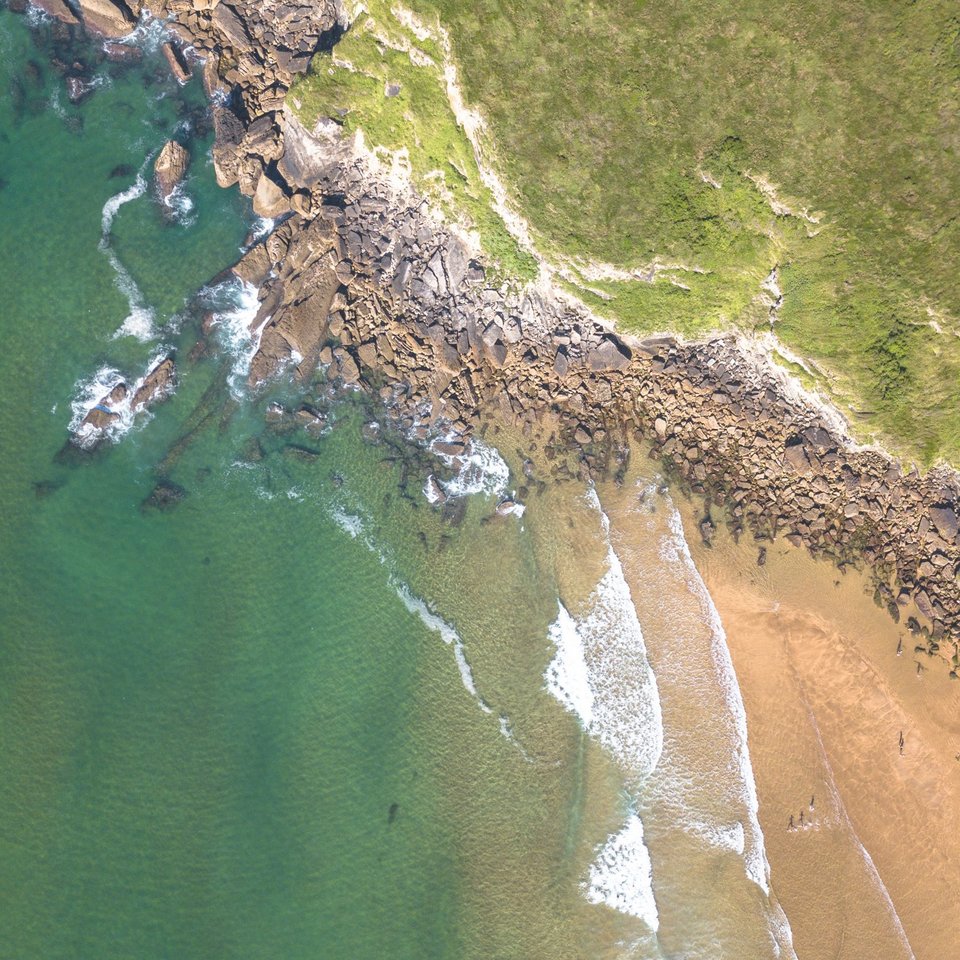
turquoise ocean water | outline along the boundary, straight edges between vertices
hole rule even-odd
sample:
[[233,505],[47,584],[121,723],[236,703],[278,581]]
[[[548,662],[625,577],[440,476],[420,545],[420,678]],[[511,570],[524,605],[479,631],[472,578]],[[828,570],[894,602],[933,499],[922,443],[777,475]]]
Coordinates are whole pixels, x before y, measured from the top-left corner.
[[[0,496],[0,958],[247,958],[525,956],[534,937],[574,941],[559,933],[583,861],[571,852],[569,815],[576,805],[576,766],[529,765],[464,687],[453,649],[406,600],[452,598],[445,613],[489,660],[502,702],[521,701],[556,729],[555,756],[577,755],[577,725],[540,691],[552,594],[513,525],[485,526],[492,505],[481,495],[458,526],[442,521],[419,494],[402,489],[404,451],[364,442],[359,427],[369,417],[359,401],[342,401],[331,414],[337,427],[319,441],[272,431],[263,422],[268,396],[234,399],[223,377],[233,360],[227,352],[191,363],[185,357],[197,333],[185,305],[206,282],[235,260],[253,219],[243,197],[215,186],[201,92],[195,84],[181,92],[155,54],[137,67],[93,66],[99,86],[81,106],[71,105],[51,58],[67,56],[50,27],[0,9],[0,383]],[[98,371],[111,368],[136,378],[161,344],[180,349],[181,380],[176,395],[122,438],[92,456],[59,458],[75,402]],[[127,294],[101,241],[104,204],[135,185],[137,172],[171,135],[187,142],[194,157],[185,191],[191,207],[177,222],[163,219],[149,189],[116,209],[108,246],[126,272]],[[454,586],[469,557],[488,551],[505,583],[498,602],[511,610],[508,636],[531,641],[507,648],[497,603],[487,603],[482,559],[468,588]],[[154,338],[114,337],[130,312],[130,280],[141,308],[153,310]],[[188,493],[176,509],[162,512],[141,507],[161,473]],[[78,41],[68,57],[94,59],[94,47]],[[511,870],[515,890],[500,886]]]
[[[243,387],[242,291],[215,278],[237,259],[255,222],[247,200],[214,184],[208,116],[198,82],[178,89],[150,36],[141,66],[104,63],[95,45],[39,18],[0,11],[0,960],[534,958],[791,956],[767,894],[762,845],[733,676],[683,540],[678,514],[641,469],[634,478],[626,579],[601,502],[583,483],[551,484],[546,461],[528,484],[519,466],[536,445],[491,423],[484,468],[460,479],[474,491],[439,508],[424,497],[424,480],[444,465],[393,432],[360,394],[333,395],[321,378],[299,392],[282,381],[252,394]],[[133,384],[154,357],[175,352],[179,374],[175,395],[91,454],[68,445],[68,430],[119,376]],[[171,136],[187,144],[193,159],[174,216],[163,215],[150,182],[151,159]],[[293,417],[272,417],[272,402],[294,411],[305,400],[327,413],[328,429],[312,436]],[[64,72],[93,80],[92,94],[77,106],[66,95]],[[205,309],[221,317],[205,350],[194,350]],[[169,510],[147,504],[158,481],[182,496]],[[498,516],[497,499],[509,492],[527,503],[525,515]]]

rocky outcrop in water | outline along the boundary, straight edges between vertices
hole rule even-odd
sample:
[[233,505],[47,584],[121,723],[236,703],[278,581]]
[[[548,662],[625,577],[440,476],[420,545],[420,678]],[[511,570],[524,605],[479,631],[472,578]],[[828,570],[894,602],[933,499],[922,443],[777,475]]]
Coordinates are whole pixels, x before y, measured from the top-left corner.
[[77,16],[64,0],[35,0],[35,6],[42,10],[52,17],[63,23],[70,25],[76,25],[81,22]]
[[154,174],[157,191],[160,198],[166,201],[184,178],[189,164],[190,157],[187,149],[174,140],[169,140],[162,148],[154,163]]
[[128,426],[134,417],[170,396],[174,391],[176,370],[173,358],[166,356],[152,364],[142,379],[132,389],[125,380],[119,380],[102,396],[77,425],[72,437],[72,443],[83,450],[90,451],[96,449],[126,418]]

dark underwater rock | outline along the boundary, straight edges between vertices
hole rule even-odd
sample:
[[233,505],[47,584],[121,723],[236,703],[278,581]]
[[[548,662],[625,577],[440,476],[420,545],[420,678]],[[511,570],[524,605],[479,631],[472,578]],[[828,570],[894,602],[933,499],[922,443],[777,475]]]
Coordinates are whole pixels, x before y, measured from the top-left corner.
[[187,492],[184,488],[168,480],[160,479],[155,485],[148,497],[143,500],[141,507],[142,511],[155,510],[166,511],[172,509],[185,499]]

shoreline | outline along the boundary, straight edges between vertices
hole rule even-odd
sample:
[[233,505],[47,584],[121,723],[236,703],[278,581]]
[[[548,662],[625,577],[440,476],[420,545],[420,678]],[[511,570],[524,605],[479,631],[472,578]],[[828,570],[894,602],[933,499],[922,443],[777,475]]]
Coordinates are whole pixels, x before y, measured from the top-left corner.
[[[415,196],[373,177],[344,142],[318,140],[278,111],[282,155],[239,183],[256,194],[271,165],[287,158],[309,172],[291,196],[288,216],[245,254],[231,272],[259,291],[251,328],[258,338],[248,377],[251,389],[295,365],[295,378],[307,381],[319,364],[341,385],[362,387],[405,434],[442,433],[455,460],[471,437],[506,422],[531,487],[548,480],[624,480],[640,440],[680,489],[698,498],[681,506],[692,554],[721,615],[750,720],[750,742],[775,890],[800,938],[813,942],[836,916],[861,924],[863,952],[843,957],[878,955],[867,933],[890,921],[869,873],[882,875],[911,942],[943,956],[952,936],[929,889],[956,885],[943,839],[958,836],[958,775],[943,756],[949,717],[909,692],[917,682],[879,665],[878,641],[906,633],[904,668],[954,656],[960,610],[953,573],[958,567],[958,476],[947,469],[905,475],[882,451],[859,448],[807,398],[791,393],[788,377],[732,337],[688,345],[668,337],[642,342],[620,337],[541,289],[515,294],[488,286],[482,266]],[[803,810],[776,773],[785,752],[794,775],[813,782],[826,829],[784,830],[779,808]],[[875,717],[894,715],[908,732],[904,769],[888,762],[889,742],[876,740]],[[255,117],[233,152],[240,171],[263,154],[246,152]],[[900,844],[927,854],[925,876],[911,879],[917,862],[903,863]],[[937,668],[926,678],[956,704],[960,690]],[[817,601],[815,614],[797,593],[773,586],[795,577]],[[824,879],[812,903],[789,867],[800,859],[802,881]],[[783,546],[782,533],[792,543],[833,562],[829,566]],[[815,857],[837,859],[837,871],[823,875]],[[869,566],[836,582],[836,568]],[[781,730],[802,731],[783,744]],[[895,624],[910,614],[910,633]],[[878,607],[863,593],[873,587]]]
[[[38,5],[60,21],[104,37],[129,35],[134,13],[169,19],[164,52],[172,70],[201,64],[216,136],[212,155],[218,183],[253,197],[255,213],[278,221],[271,233],[251,246],[231,272],[257,289],[260,307],[250,327],[256,346],[247,383],[253,388],[293,364],[298,381],[324,366],[330,378],[377,393],[391,418],[408,431],[427,422],[466,439],[492,414],[520,426],[530,442],[551,451],[580,450],[582,476],[622,475],[631,438],[649,442],[665,473],[706,501],[701,534],[711,537],[713,504],[724,508],[733,533],[750,532],[760,544],[784,537],[839,565],[860,564],[870,568],[876,600],[896,621],[905,616],[917,644],[949,661],[954,680],[960,667],[960,474],[946,467],[907,471],[881,451],[855,446],[840,421],[793,382],[767,355],[735,335],[689,344],[668,335],[640,341],[619,335],[540,283],[518,291],[489,283],[485,268],[456,230],[447,228],[414,190],[378,173],[332,123],[307,132],[283,102],[295,74],[306,70],[315,50],[333,44],[343,27],[344,12],[335,0],[319,6],[240,3],[232,6],[173,0],[128,7],[118,0],[76,0],[77,11],[55,0]],[[558,423],[544,426],[547,409]]]
[[[747,710],[751,750],[774,885],[793,926],[799,955],[812,958],[944,956],[956,941],[960,916],[932,893],[958,883],[957,817],[960,768],[955,756],[960,737],[956,714],[960,693],[941,671],[915,670],[925,655],[896,654],[905,632],[871,604],[862,572],[837,573],[832,567],[784,544],[771,548],[764,568],[757,568],[747,546],[722,533],[711,550],[691,540],[691,550],[721,616]],[[691,503],[680,506],[688,532],[697,519]]]

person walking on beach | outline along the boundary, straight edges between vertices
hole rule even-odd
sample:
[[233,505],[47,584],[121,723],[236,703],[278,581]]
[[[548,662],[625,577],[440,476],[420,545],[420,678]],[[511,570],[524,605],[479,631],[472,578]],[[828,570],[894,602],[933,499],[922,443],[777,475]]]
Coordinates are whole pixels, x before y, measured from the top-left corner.
[[899,752],[902,757],[903,754],[904,746],[905,742],[902,729],[899,736]]

